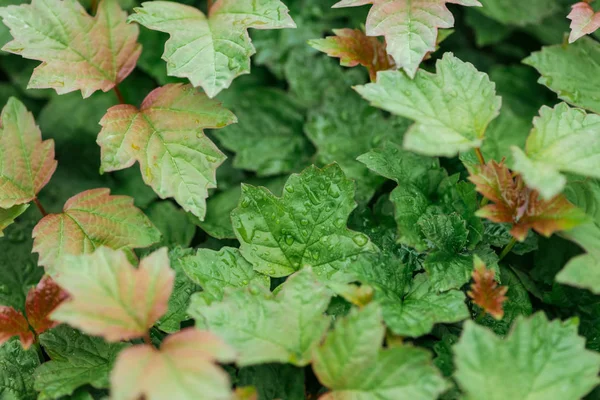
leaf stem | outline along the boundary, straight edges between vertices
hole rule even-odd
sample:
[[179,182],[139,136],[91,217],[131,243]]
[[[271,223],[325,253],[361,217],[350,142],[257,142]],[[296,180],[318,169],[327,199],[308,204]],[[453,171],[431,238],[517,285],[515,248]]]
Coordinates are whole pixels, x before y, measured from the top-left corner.
[[481,165],[485,165],[486,164],[485,159],[482,153],[480,148],[478,147],[476,148],[475,149],[475,153]]
[[146,343],[148,345],[153,346],[153,344],[148,331],[147,331],[143,337],[144,343]]
[[44,217],[48,215],[46,211],[39,200],[36,198],[34,198],[33,201],[42,215]]
[[96,14],[98,5],[98,0],[91,0],[91,14],[94,15]]
[[209,14],[213,4],[213,0],[207,0],[207,15]]
[[40,363],[44,363],[46,361],[40,343],[39,343],[37,335],[36,336],[34,343],[33,341],[33,346],[36,350],[36,352],[40,361]]
[[119,88],[118,89],[118,85],[115,85],[113,89],[113,90],[115,93],[120,104],[126,104],[126,103],[122,94]]
[[499,257],[499,261],[500,261],[506,257],[510,252],[516,244],[517,242],[516,238],[512,237],[511,240],[505,247],[502,251]]

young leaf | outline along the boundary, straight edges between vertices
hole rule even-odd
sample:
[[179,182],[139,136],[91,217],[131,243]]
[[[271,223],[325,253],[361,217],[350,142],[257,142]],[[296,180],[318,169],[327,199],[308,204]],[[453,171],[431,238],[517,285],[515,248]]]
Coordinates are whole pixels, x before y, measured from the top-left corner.
[[563,195],[556,196],[549,200],[541,199],[538,192],[525,186],[521,176],[513,177],[510,170],[502,163],[497,163],[493,160],[483,166],[473,175],[469,179],[476,185],[477,191],[494,203],[481,208],[476,214],[480,217],[485,218],[497,223],[512,223],[511,235],[522,242],[526,239],[529,229],[533,229],[537,232],[548,237],[557,231],[568,230],[588,220],[584,212],[570,203]]
[[173,2],[159,1],[144,2],[140,8],[134,8],[135,14],[129,17],[129,21],[134,21],[150,29],[169,33],[171,37],[166,43],[163,58],[167,63],[167,73],[171,76],[186,78],[195,86],[201,86],[211,99],[230,85],[234,78],[250,72],[250,57],[256,52],[247,33],[247,28],[268,29],[295,28],[295,24],[288,14],[288,10],[280,0],[218,0],[211,8],[208,18],[198,9]]
[[134,68],[142,48],[137,42],[138,26],[126,24],[126,13],[122,11],[116,0],[101,0],[95,17],[89,16],[77,0],[33,0],[31,4],[0,8],[0,16],[9,28],[14,39],[2,48],[5,51],[43,62],[34,71],[27,88],[54,88],[59,95],[80,89],[85,99],[97,90],[108,91],[126,78]]
[[85,335],[80,332],[65,325],[61,325],[40,335],[40,343],[51,359],[36,369],[35,374],[35,389],[39,391],[41,397],[55,399],[71,395],[78,388],[85,385],[90,385],[98,389],[109,388],[109,375],[118,354],[129,345],[125,343],[108,343],[100,338]]
[[366,22],[366,33],[370,36],[384,36],[387,43],[387,51],[393,58],[397,66],[404,69],[409,77],[413,78],[421,62],[428,53],[435,51],[438,34],[438,28],[450,28],[454,26],[454,19],[451,13],[447,8],[447,2],[464,6],[481,6],[478,0],[413,0],[409,1],[403,0],[341,0],[332,7],[352,7],[373,4]]
[[347,316],[337,321],[334,330],[329,333],[324,341],[314,352],[313,368],[320,382],[332,390],[320,398],[324,400],[345,399],[382,400],[411,399],[434,400],[446,389],[446,383],[437,370],[433,366],[428,352],[408,345],[381,350],[385,329],[381,319],[381,313],[377,305],[371,304],[360,310],[353,308]]
[[50,214],[43,218],[35,227],[32,235],[34,239],[33,252],[39,253],[39,264],[51,272],[57,267],[65,256],[89,253],[102,246],[129,251],[134,248],[146,247],[158,241],[161,235],[147,217],[133,205],[133,199],[126,196],[111,196],[109,189],[93,189],[81,193],[71,198],[67,201],[61,214]]
[[144,336],[148,330],[167,310],[167,303],[173,287],[174,273],[170,268],[166,248],[162,248],[141,260],[139,268],[134,268],[129,262],[124,252],[105,247],[101,247],[91,254],[67,257],[57,268],[56,282],[70,294],[71,299],[61,304],[51,316],[53,320],[69,324],[89,334],[101,336],[110,341],[127,340]]
[[527,319],[520,317],[515,323],[509,335],[505,338],[498,337],[486,328],[477,325],[471,321],[466,322],[460,341],[454,347],[455,360],[457,368],[455,378],[466,393],[466,399],[503,400],[507,399],[522,400],[536,399],[557,400],[576,400],[582,398],[599,383],[600,355],[585,349],[585,340],[577,335],[577,324],[573,321],[550,321],[540,312]]
[[595,13],[588,1],[582,1],[573,5],[570,14],[566,17],[571,20],[571,26],[570,24],[571,32],[569,38],[569,43],[573,43],[578,39],[594,32],[600,27],[600,13]]
[[546,200],[562,192],[567,180],[560,172],[569,172],[585,176],[600,178],[600,116],[595,114],[588,114],[581,109],[571,108],[566,103],[560,103],[552,109],[545,106],[541,107],[539,117],[534,118],[532,130],[526,142],[525,153],[520,149],[513,146],[514,169],[523,175],[524,179],[528,186],[539,191]]
[[6,341],[13,336],[19,336],[22,345],[25,349],[29,348],[34,341],[36,336],[57,325],[57,323],[50,320],[49,316],[68,296],[49,276],[45,276],[37,285],[28,292],[25,304],[25,316],[18,311],[11,307],[5,306],[0,306],[0,344]]
[[385,71],[379,73],[377,82],[355,87],[358,92],[375,106],[416,121],[414,125],[408,130],[404,138],[404,148],[427,155],[454,156],[458,153],[481,145],[488,125],[499,113],[501,98],[495,95],[495,86],[485,73],[477,71],[472,64],[463,62],[450,53],[446,53],[436,64],[436,74],[420,70],[413,79],[400,71]]
[[193,328],[188,328],[169,336],[163,341],[159,350],[148,344],[130,347],[120,353],[111,374],[112,400],[132,400],[143,398],[150,400],[161,400],[171,398],[185,400],[190,399],[225,400],[232,399],[231,386],[229,375],[215,364],[219,362],[228,363],[235,361],[236,355],[232,348],[212,333],[197,330]]
[[242,185],[242,196],[239,205],[231,214],[235,234],[241,244],[240,249],[243,256],[253,264],[255,270],[272,277],[283,277],[304,268],[311,267],[315,269],[317,275],[329,276],[342,269],[351,262],[351,258],[361,253],[374,251],[376,248],[366,235],[349,230],[346,226],[348,217],[356,205],[354,201],[354,183],[346,178],[340,167],[335,163],[321,169],[311,166],[299,174],[293,174],[287,181],[281,198],[276,197],[265,188]]
[[304,366],[310,363],[312,350],[316,347],[330,324],[330,318],[324,314],[333,294],[323,283],[319,282],[310,269],[303,269],[287,279],[275,296],[260,284],[253,284],[247,287],[227,291],[222,301],[190,308],[189,312],[196,319],[197,323],[218,335],[235,348],[239,356],[237,362],[239,366],[243,366],[271,362],[289,363],[299,366]]
[[203,219],[206,207],[205,200],[208,196],[208,189],[216,187],[215,171],[226,157],[202,131],[207,128],[220,128],[237,121],[234,115],[217,101],[210,99],[189,85],[171,84],[153,90],[145,99],[140,109],[130,105],[118,105],[110,108],[100,122],[102,129],[97,140],[102,150],[102,171],[114,171],[130,167],[138,160],[144,181],[162,198],[173,197],[186,210]]
[[503,305],[507,298],[505,295],[508,289],[506,286],[498,286],[495,277],[495,272],[487,268],[485,264],[479,257],[475,256],[474,261],[473,282],[467,294],[473,301],[476,304],[493,317],[498,320],[502,319],[504,315]]
[[18,99],[11,97],[3,108],[0,121],[0,208],[7,209],[17,205],[27,203],[35,199],[40,190],[47,184],[57,167],[57,163],[54,157],[54,143],[52,139],[44,141],[32,115]]
[[386,44],[375,37],[367,36],[361,29],[333,29],[335,35],[322,39],[310,40],[308,43],[314,48],[332,57],[340,58],[340,65],[348,67],[353,67],[360,64],[368,70],[371,81],[375,81],[378,70],[379,71],[391,69],[396,66],[393,60],[388,54],[386,50]]
[[20,205],[16,205],[9,208],[8,209],[0,208],[0,238],[4,236],[3,230],[13,223],[14,223],[15,219],[26,211],[30,204],[22,204]]

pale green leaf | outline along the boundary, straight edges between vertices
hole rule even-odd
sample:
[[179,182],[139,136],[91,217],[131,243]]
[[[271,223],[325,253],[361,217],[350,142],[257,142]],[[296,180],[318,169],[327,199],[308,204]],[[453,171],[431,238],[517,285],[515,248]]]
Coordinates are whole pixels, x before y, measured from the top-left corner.
[[354,197],[354,183],[346,178],[340,167],[335,163],[320,169],[313,166],[306,169],[300,174],[294,174],[288,180],[284,188],[282,197],[276,197],[265,188],[244,185],[239,206],[231,214],[234,230],[241,245],[240,250],[245,259],[251,262],[255,270],[273,277],[284,277],[302,268],[313,267],[317,275],[328,277],[345,268],[358,254],[376,250],[366,235],[349,230],[346,226],[349,215],[355,207]]
[[487,329],[477,325],[471,321],[467,322],[459,342],[454,346],[455,360],[457,367],[455,377],[466,394],[465,399],[507,400],[579,400],[599,383],[598,374],[600,370],[600,355],[584,349],[585,340],[577,335],[577,324],[574,320],[561,321],[557,320],[549,321],[541,311],[528,319],[518,318],[507,338],[500,338]]
[[29,204],[21,204],[23,205],[18,205],[5,209],[0,208],[0,237],[4,236],[3,230],[14,222],[16,218],[25,212],[29,206]]
[[472,64],[463,62],[450,53],[446,53],[442,59],[437,62],[435,74],[424,71],[418,71],[414,79],[410,79],[406,74],[396,71],[385,71],[378,74],[377,82],[355,88],[360,94],[374,105],[396,114],[417,121],[407,132],[404,139],[404,147],[409,150],[428,155],[453,156],[460,152],[481,146],[487,126],[498,115],[501,104],[501,98],[495,95],[495,86],[485,73],[477,71]]
[[320,283],[310,269],[303,269],[288,279],[275,296],[261,285],[254,284],[249,287],[226,291],[223,301],[189,310],[190,314],[204,327],[218,335],[238,351],[238,365],[243,366],[271,362],[289,363],[299,366],[307,365],[312,357],[312,351],[318,344],[330,324],[330,318],[324,315],[333,293],[322,283]]
[[145,26],[150,29],[169,33],[172,37],[166,42],[163,58],[167,63],[167,74],[173,76],[187,78],[195,86],[201,86],[209,96],[213,97],[229,86],[235,77],[250,72],[250,57],[256,52],[247,33],[247,28],[269,29],[294,28],[295,24],[288,14],[288,10],[280,0],[219,0],[211,10],[208,18],[199,9],[174,2],[160,1],[144,2],[141,7],[134,9],[135,13],[128,19]]

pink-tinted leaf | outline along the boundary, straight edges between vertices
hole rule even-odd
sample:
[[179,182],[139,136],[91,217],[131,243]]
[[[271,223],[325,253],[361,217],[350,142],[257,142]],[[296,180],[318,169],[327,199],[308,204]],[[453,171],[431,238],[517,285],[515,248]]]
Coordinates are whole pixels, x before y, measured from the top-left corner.
[[5,306],[0,306],[0,345],[2,344],[14,336],[19,336],[21,342],[24,348],[29,348],[34,341],[34,334],[30,329],[27,320],[20,312],[11,307]]
[[474,270],[472,274],[473,282],[467,294],[473,301],[477,305],[483,309],[483,311],[489,314],[497,320],[501,320],[504,316],[503,303],[507,300],[506,293],[509,287],[503,286],[499,286],[495,279],[495,273],[493,269],[488,269],[483,261],[477,256],[474,257]]
[[173,288],[174,272],[170,267],[166,248],[162,248],[143,259],[137,269],[130,264],[125,253],[102,246],[92,254],[67,257],[57,268],[56,282],[69,293],[70,299],[64,302],[52,313],[51,318],[56,321],[64,322],[89,334],[102,336],[109,341],[127,340],[144,336],[147,331],[167,310],[167,303]]
[[16,5],[0,8],[0,16],[10,31],[14,39],[3,47],[3,50],[43,62],[34,70],[28,88],[54,88],[59,95],[80,89],[84,98],[88,97],[97,90],[107,91],[126,78],[133,69],[141,52],[141,47],[137,42],[138,26],[126,24],[127,14],[120,8],[116,0],[101,0],[95,17],[89,16],[77,0],[33,0],[31,4]]
[[191,328],[187,328],[166,338],[163,342],[159,350],[149,345],[140,345],[129,348],[120,353],[111,374],[112,400],[136,400],[142,398],[149,400],[177,399],[182,400],[228,400],[233,397],[229,376],[226,372],[217,366],[216,362],[233,362],[235,358],[234,350],[212,333]]
[[100,246],[105,246],[115,249],[130,250],[134,248],[146,247],[160,240],[160,233],[143,213],[133,205],[133,199],[127,196],[111,196],[109,189],[94,189],[86,191],[74,196],[67,201],[62,214],[50,214],[43,218],[33,230],[33,252],[39,253],[39,265],[44,266],[49,273],[53,272],[54,265],[66,255],[76,255],[90,253]]
[[102,170],[107,171],[121,170],[139,162],[144,181],[153,188],[161,198],[172,197],[186,210],[203,219],[205,214],[208,189],[216,187],[216,170],[226,157],[202,131],[207,128],[221,128],[237,121],[235,116],[216,100],[209,99],[205,94],[195,89],[190,85],[170,84],[153,90],[146,98],[139,109],[130,105],[121,105],[110,108],[100,122],[102,128],[97,141],[102,150]]
[[26,298],[25,309],[28,321],[30,325],[38,335],[43,332],[57,325],[55,321],[50,320],[49,316],[62,302],[68,298],[68,294],[49,277],[45,275],[35,288],[30,289]]
[[57,166],[57,162],[54,158],[54,144],[53,140],[42,141],[41,133],[32,115],[18,99],[10,97],[1,114],[0,145],[0,208],[7,209],[16,205],[27,203],[35,199],[38,193],[49,181]]
[[353,67],[359,65],[366,67],[370,74],[371,81],[375,81],[377,72],[383,70],[392,69],[395,65],[393,60],[387,53],[385,43],[377,38],[367,36],[362,30],[356,29],[338,29],[333,31],[336,36],[331,36],[324,39],[320,39],[309,41],[309,44],[316,49],[325,53],[332,57],[340,58],[340,62],[342,66]]
[[573,5],[570,14],[566,17],[571,20],[571,26],[570,24],[571,32],[569,38],[569,43],[573,43],[578,39],[588,34],[595,32],[600,26],[600,12],[596,13],[594,11],[587,1],[583,1]]
[[341,0],[333,7],[352,7],[373,4],[366,21],[366,33],[370,36],[384,36],[387,44],[387,51],[393,58],[397,66],[403,69],[412,78],[415,74],[421,62],[429,52],[435,51],[438,34],[438,28],[451,28],[454,24],[454,19],[447,7],[448,2],[464,6],[481,6],[478,0]]

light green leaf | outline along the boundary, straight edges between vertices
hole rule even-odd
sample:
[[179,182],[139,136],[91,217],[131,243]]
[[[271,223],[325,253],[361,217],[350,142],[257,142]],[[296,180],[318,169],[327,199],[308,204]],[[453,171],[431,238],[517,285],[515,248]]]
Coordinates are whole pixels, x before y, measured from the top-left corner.
[[557,282],[591,290],[594,294],[600,294],[600,224],[592,222],[579,226],[561,234],[568,239],[575,242],[587,251],[587,253],[572,258],[556,276]]
[[34,388],[34,382],[33,375],[34,371],[39,365],[39,360],[38,355],[35,349],[24,350],[19,341],[15,339],[8,342],[0,346],[0,398],[8,400],[33,400],[37,399],[37,394]]
[[396,71],[386,71],[378,73],[378,82],[355,87],[360,94],[374,105],[396,114],[417,121],[407,132],[404,139],[404,148],[427,155],[454,156],[460,152],[481,146],[487,126],[499,113],[501,98],[495,95],[495,86],[485,73],[477,71],[472,64],[464,62],[447,52],[436,64],[436,73],[433,74],[422,70],[418,71],[414,79],[410,79],[406,74]]
[[163,58],[167,63],[167,73],[171,76],[187,78],[195,86],[201,86],[210,98],[229,86],[235,77],[250,72],[250,57],[256,52],[247,33],[247,28],[269,29],[294,28],[295,24],[288,14],[288,10],[280,0],[221,0],[211,8],[208,19],[199,9],[173,2],[161,1],[144,2],[141,8],[134,8],[135,14],[129,17],[129,21],[135,21],[150,29],[169,33],[172,37],[166,42]]
[[558,45],[543,47],[541,51],[534,52],[522,62],[536,68],[541,75],[539,82],[555,92],[559,98],[575,106],[600,113],[600,98],[597,93],[600,86],[600,43],[589,37],[583,37],[574,43],[567,45]]
[[600,381],[597,376],[600,369],[600,355],[584,349],[585,340],[577,335],[577,324],[574,320],[563,321],[549,321],[544,314],[540,312],[527,319],[520,317],[515,323],[509,335],[505,338],[499,337],[487,329],[479,326],[471,321],[467,321],[462,335],[454,350],[457,369],[455,376],[459,384],[466,393],[466,399],[507,400],[578,400],[594,388]]
[[226,288],[240,288],[245,287],[251,284],[263,286],[266,290],[270,288],[270,278],[253,270],[252,265],[242,257],[239,250],[231,247],[224,247],[218,251],[207,249],[198,249],[195,254],[186,254],[180,261],[181,267],[189,279],[201,287],[203,291],[201,294],[203,300],[211,301],[215,300],[219,301],[223,299],[224,292]]
[[71,395],[78,388],[88,384],[99,389],[109,388],[109,374],[119,352],[129,345],[125,343],[117,343],[109,344],[100,338],[88,336],[65,325],[62,325],[40,335],[40,343],[51,358],[35,370],[35,389],[40,392],[41,397],[47,399],[57,399],[63,396]]
[[521,173],[528,186],[539,191],[543,198],[549,199],[561,193],[566,183],[566,177],[559,172],[569,172],[591,177],[600,178],[600,116],[593,114],[588,114],[580,109],[570,108],[566,103],[560,103],[552,109],[545,106],[540,109],[540,116],[535,118],[533,122],[534,126],[527,141],[525,153],[517,147],[513,147],[514,169]]
[[435,400],[446,388],[446,383],[432,363],[429,353],[425,350],[406,345],[385,349],[381,349],[385,331],[381,318],[381,312],[376,304],[372,304],[360,310],[352,309],[349,315],[337,321],[334,330],[329,333],[322,345],[314,351],[313,368],[321,383],[332,390],[323,396],[322,400],[348,400],[352,399],[371,400],[391,400],[404,399]]
[[328,277],[343,269],[351,262],[351,258],[376,249],[366,235],[349,230],[346,226],[349,215],[355,207],[354,197],[354,183],[346,178],[340,167],[335,163],[320,169],[313,166],[306,169],[300,174],[291,175],[286,184],[281,198],[276,197],[265,188],[243,185],[240,205],[232,212],[231,216],[236,236],[241,244],[240,250],[243,256],[253,264],[255,270],[273,277],[284,277],[300,269],[308,267],[314,268],[317,275]]
[[501,2],[494,0],[479,0],[483,6],[477,10],[495,20],[504,24],[521,26],[531,24],[535,24],[540,22],[545,18],[560,10],[560,6],[556,0],[532,0],[525,2],[518,0],[504,0]]
[[210,305],[189,309],[190,313],[200,324],[221,337],[238,351],[238,365],[243,366],[271,362],[289,363],[299,366],[307,365],[312,357],[312,351],[318,344],[330,324],[330,318],[324,315],[333,293],[322,283],[320,283],[310,269],[304,269],[291,277],[283,284],[277,294],[273,295],[261,285],[252,284],[250,287],[227,291],[222,302],[214,302]]
[[29,204],[20,204],[22,205],[17,205],[7,209],[0,208],[0,237],[4,236],[3,230],[14,222],[16,218],[25,212],[29,206]]

